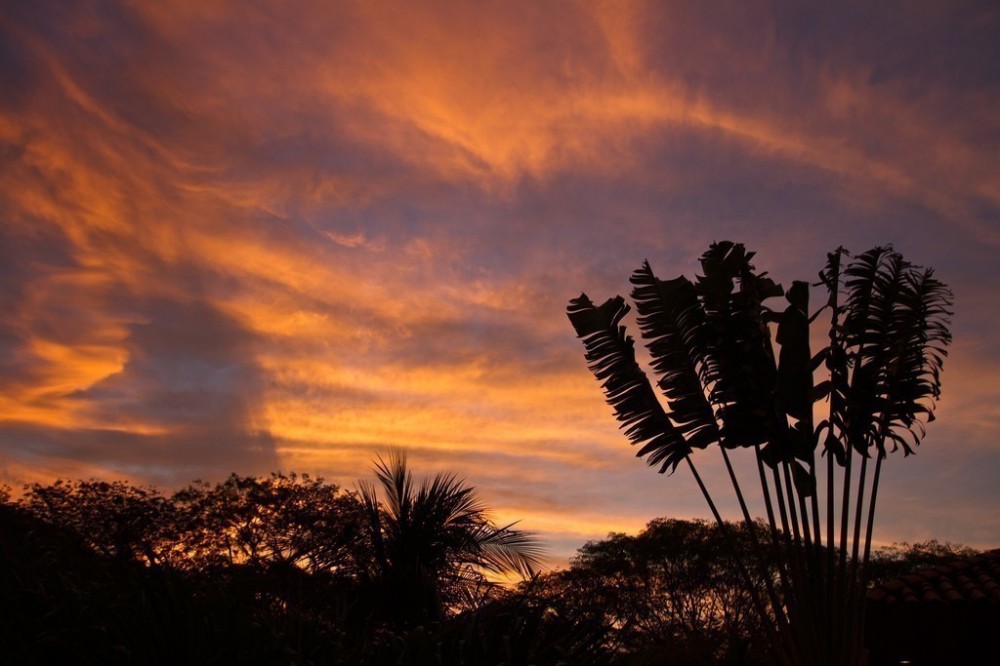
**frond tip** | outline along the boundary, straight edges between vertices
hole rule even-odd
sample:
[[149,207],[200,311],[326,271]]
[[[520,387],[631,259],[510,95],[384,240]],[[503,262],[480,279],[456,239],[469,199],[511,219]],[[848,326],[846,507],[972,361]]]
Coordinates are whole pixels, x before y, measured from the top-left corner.
[[601,384],[607,401],[615,411],[615,415],[633,445],[642,445],[636,456],[648,456],[649,465],[661,465],[659,472],[672,471],[692,450],[680,432],[669,419],[655,395],[648,379],[635,360],[634,342],[620,322],[629,309],[620,295],[610,299],[600,306],[595,306],[584,293],[579,298],[571,299],[567,309],[567,315],[586,348],[585,357],[589,368]]
[[924,425],[919,416],[923,414],[932,421],[934,405],[940,394],[940,373],[951,337],[949,329],[952,297],[950,290],[933,276],[933,271],[912,265],[890,247],[877,247],[858,256],[845,270],[847,301],[842,310],[844,314],[843,341],[846,354],[841,360],[844,376],[850,371],[851,379],[838,413],[831,414],[838,423],[849,424],[844,430],[852,447],[866,456],[873,447],[881,457],[886,454],[886,439],[909,456],[924,434]]

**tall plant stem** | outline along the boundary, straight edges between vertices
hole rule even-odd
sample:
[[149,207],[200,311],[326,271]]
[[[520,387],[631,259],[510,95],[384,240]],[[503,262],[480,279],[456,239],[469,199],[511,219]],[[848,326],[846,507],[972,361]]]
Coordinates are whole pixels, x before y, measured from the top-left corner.
[[809,508],[806,498],[789,478],[789,464],[785,464],[786,483],[789,487],[789,493],[794,495],[798,501],[803,540],[801,545],[806,588],[809,594],[808,602],[809,606],[808,616],[811,620],[815,647],[818,655],[826,652],[822,642],[826,630],[821,618],[824,606],[822,589],[823,583],[821,558],[818,547],[821,538],[816,497],[818,491],[813,473],[813,465],[810,463],[810,472],[814,482],[811,497],[814,514],[812,524],[810,524]]
[[748,510],[739,482],[729,456],[725,448],[721,446],[719,448],[721,452],[732,484],[738,500],[745,523],[752,527],[753,521]]
[[857,488],[856,505],[851,564],[852,570],[852,585],[857,574],[859,561],[858,561],[860,545],[862,519],[864,514],[865,490],[865,485],[868,459],[869,455],[863,455],[861,459],[861,466],[859,473]]
[[[745,524],[749,533],[758,569],[758,574],[765,583],[768,597],[775,614],[775,618],[780,627],[785,624],[785,620],[780,601],[774,586],[774,582],[767,567],[767,560],[764,556],[765,552],[759,541],[756,526],[747,508],[738,478],[733,467],[729,456],[725,448],[720,446],[720,449],[743,514]],[[767,505],[771,504],[768,490],[764,487],[763,491],[767,496]]]
[[[769,597],[773,607],[778,610],[780,605],[771,576],[767,573],[766,564],[757,535],[756,526],[747,508],[739,481],[731,462],[730,458],[725,448],[720,446],[720,449],[742,512],[745,523],[749,532],[753,548],[760,555],[756,559],[760,569],[759,573],[766,583]],[[770,499],[768,495],[768,504]]]
[[[818,498],[819,492],[818,476],[816,472],[815,459],[809,464],[809,470],[814,490],[810,500],[814,529],[814,546],[818,558],[822,551],[823,541],[820,516],[819,502]],[[817,575],[820,573],[817,567]]]
[[[829,292],[828,305],[830,309],[829,348],[825,362],[830,371],[831,389],[827,422],[828,431],[827,436],[828,441],[836,439],[839,445],[846,447],[846,442],[839,441],[843,436],[843,424],[834,416],[841,414],[847,381],[840,325],[841,307],[839,301],[841,281],[841,267],[840,260],[843,255],[843,249],[839,248],[829,256],[829,274],[820,277],[825,282]],[[825,603],[826,609],[825,624],[827,628],[827,647],[830,652],[829,659],[832,664],[837,656],[836,644],[838,635],[837,618],[837,605],[839,596],[836,592],[835,557],[835,478],[834,451],[825,446],[824,454],[827,458],[826,496],[827,540]]]
[[769,526],[773,535],[777,536],[777,528],[770,490],[767,483],[763,462],[759,445],[755,445],[755,451],[756,461],[758,469],[765,508]]
[[[716,505],[689,455],[684,458],[715,519],[721,530],[729,548],[733,552],[738,552],[731,534],[728,525],[723,519]],[[737,561],[740,574],[751,596],[752,601],[760,617],[765,620],[769,616],[742,558],[737,557]],[[785,642],[779,641],[777,632],[784,636],[790,635],[785,618],[779,608],[775,608],[775,618],[779,625],[777,629],[769,622],[765,622],[771,645],[795,648],[794,644],[786,646]],[[803,662],[791,659],[787,653],[778,655],[783,663],[792,664]]]
[[845,581],[848,547],[848,533],[850,510],[850,493],[852,470],[853,447],[849,441],[845,442],[846,456],[842,481],[841,527],[839,545],[839,576],[841,582]]
[[810,497],[810,507],[812,514],[813,527],[814,547],[817,557],[817,575],[819,575],[820,555],[822,551],[823,539],[818,496],[820,491],[816,469],[815,459],[809,463],[809,472],[814,491]]
[[843,610],[846,604],[847,582],[848,526],[849,525],[851,472],[853,453],[853,447],[848,439],[844,444],[846,452],[842,484],[841,528],[840,533],[837,573],[833,595],[834,601],[833,611],[834,625],[834,648],[837,655],[837,663],[843,663],[846,656],[841,653],[845,647],[843,639],[847,632],[846,619]]
[[858,579],[859,552],[861,527],[865,498],[865,485],[868,459],[869,455],[861,454],[861,465],[858,475],[854,527],[847,600],[844,610],[846,620],[845,625],[850,633],[852,639],[849,643],[848,664],[856,664],[859,656],[856,638],[859,630],[860,611],[859,607],[863,594]]
[[[790,578],[786,598],[786,602],[791,623],[797,625],[801,624],[803,616],[801,594],[804,584],[803,574],[799,557],[799,550],[793,542],[790,533],[785,501],[780,476],[776,468],[772,468],[776,502],[778,506],[782,527],[782,542],[785,554],[783,562],[779,563],[779,569],[786,569]],[[793,632],[792,640],[802,640],[802,634],[798,632]],[[813,663],[814,659],[808,658],[801,663]],[[800,648],[800,652],[806,653],[807,658],[809,652]]]
[[[771,539],[771,545],[776,555],[782,552],[783,548],[781,537],[777,525],[769,486],[759,445],[755,445],[755,455],[768,522]],[[792,611],[794,601],[788,567],[778,560],[777,568],[778,576],[785,604],[775,601],[773,602],[775,615],[779,620],[779,626],[784,625],[785,629],[783,636],[787,637],[790,642],[794,638],[788,633],[786,612]],[[789,605],[788,611],[783,606]]]
[[[756,459],[761,486],[773,547],[776,553],[781,551],[781,541],[775,517],[770,489],[767,480],[759,445],[755,449]],[[785,567],[779,566],[778,571],[783,593],[786,600],[791,599],[791,589],[787,571]]]
[[[805,558],[807,543],[803,538],[805,522],[800,532],[796,499],[802,500],[791,478],[790,465],[786,459],[781,464],[781,473],[774,468],[775,482],[781,506],[787,505],[792,530],[790,535],[786,532],[786,543],[790,551],[788,560],[792,563],[793,579],[793,589],[796,605],[796,618],[800,631],[808,633],[811,659],[812,664],[822,651],[819,646],[820,627],[816,621],[816,600],[813,591],[813,584]],[[785,493],[783,497],[781,490],[781,478],[783,474]]]
[[798,495],[791,477],[790,466],[787,461],[782,461],[781,465],[785,489],[787,496],[788,512],[792,528],[792,532],[796,546],[801,546],[804,542],[805,526],[803,521],[802,529],[800,529],[800,524],[796,502]]
[[[791,539],[791,533],[790,528],[784,495],[782,482],[777,469],[771,469],[775,491],[775,498],[778,509],[778,513],[781,523],[781,531],[787,542]],[[789,553],[790,558],[793,554]]]
[[793,542],[786,506],[786,502],[781,479],[777,469],[772,467],[772,473],[775,490],[776,502],[778,506],[782,529],[783,539],[787,552],[787,562],[791,563],[790,571],[792,579],[791,583],[792,593],[791,601],[793,601],[796,615],[798,614],[799,599],[797,595],[801,589],[800,583],[802,579],[801,562],[799,556],[799,550]]
[[[798,578],[795,589],[799,606],[808,605],[808,578],[807,570],[803,557],[803,537],[800,529],[796,504],[797,493],[792,480],[788,461],[782,461],[781,465],[785,489],[785,496],[787,500],[779,494],[779,498],[783,504],[787,504],[788,513],[791,526],[791,541],[792,553],[790,554],[797,569],[796,577]],[[780,483],[779,470],[775,469],[775,482]],[[808,616],[808,612],[804,614]]]
[[859,583],[861,599],[859,603],[860,611],[860,617],[857,623],[855,642],[863,641],[863,631],[865,623],[866,609],[864,601],[869,579],[869,563],[876,505],[882,462],[886,455],[882,451],[878,451],[872,480],[870,500],[868,510],[865,543],[861,567],[860,584]]
[[809,463],[809,472],[812,483],[813,491],[810,497],[810,507],[812,512],[813,528],[812,567],[811,575],[815,592],[815,603],[817,614],[817,620],[821,626],[827,626],[823,619],[825,611],[825,603],[823,565],[823,539],[818,496],[820,491],[816,471],[815,458]]
[[831,648],[835,644],[836,630],[836,613],[835,574],[836,563],[835,520],[835,475],[834,452],[828,449],[824,452],[827,458],[826,495],[826,502],[827,538],[825,560],[826,565],[825,602],[825,610],[824,621],[827,628],[827,645]]
[[870,551],[876,506],[877,494],[879,485],[882,462],[885,457],[884,453],[878,451],[872,483],[872,487],[867,520],[866,532],[862,568],[862,572],[865,582],[867,582],[867,568],[870,556]]

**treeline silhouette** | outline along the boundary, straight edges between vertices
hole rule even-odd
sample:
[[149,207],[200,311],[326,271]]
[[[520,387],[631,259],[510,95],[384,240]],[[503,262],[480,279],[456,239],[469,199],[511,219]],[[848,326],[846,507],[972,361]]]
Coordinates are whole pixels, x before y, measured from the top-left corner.
[[[749,527],[733,525],[727,540],[715,523],[657,518],[637,535],[614,534],[581,547],[568,569],[538,574],[539,544],[527,533],[494,524],[470,487],[446,473],[417,485],[400,455],[376,462],[376,481],[353,493],[306,475],[234,476],[215,484],[198,482],[169,496],[124,482],[68,481],[26,487],[21,498],[0,497],[0,589],[7,618],[0,626],[0,663],[149,664],[653,664],[668,658],[674,664],[752,664],[766,661],[766,641],[736,563],[751,546]],[[932,543],[876,551],[874,581],[972,550]],[[491,581],[488,572],[519,572],[528,579],[513,588]]]

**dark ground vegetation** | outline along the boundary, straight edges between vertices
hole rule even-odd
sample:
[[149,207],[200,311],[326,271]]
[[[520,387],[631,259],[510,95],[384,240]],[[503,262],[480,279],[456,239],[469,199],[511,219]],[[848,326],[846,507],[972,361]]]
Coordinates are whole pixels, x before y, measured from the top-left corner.
[[[755,664],[767,658],[756,616],[734,566],[749,536],[746,527],[734,528],[735,550],[712,523],[657,518],[639,535],[614,534],[583,546],[567,569],[534,575],[513,589],[494,584],[482,572],[493,564],[528,565],[535,554],[530,536],[491,524],[472,494],[459,492],[460,506],[450,505],[452,522],[436,520],[429,509],[466,487],[449,476],[436,477],[452,486],[412,485],[394,517],[387,495],[373,506],[365,497],[305,476],[275,475],[263,478],[233,476],[218,485],[197,483],[171,496],[120,482],[65,482],[27,488],[22,498],[0,502],[0,594],[9,613],[0,627],[0,663],[33,664],[561,664]],[[875,551],[875,581],[969,551],[960,547],[933,543]],[[506,544],[506,550],[473,545],[486,534]],[[372,531],[372,509],[378,510],[379,531]]]

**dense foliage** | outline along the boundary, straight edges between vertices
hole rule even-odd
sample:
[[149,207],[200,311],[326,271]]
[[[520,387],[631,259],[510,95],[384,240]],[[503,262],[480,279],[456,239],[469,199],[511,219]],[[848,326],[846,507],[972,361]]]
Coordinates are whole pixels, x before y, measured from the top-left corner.
[[[662,663],[666,654],[674,664],[745,664],[762,660],[767,646],[760,642],[761,631],[759,619],[754,612],[751,596],[737,571],[751,538],[748,528],[732,526],[736,549],[716,525],[702,521],[655,519],[639,535],[611,534],[605,540],[584,544],[567,570],[552,572],[525,585],[524,590],[549,600],[557,599],[579,617],[604,629],[608,647],[620,663]],[[759,589],[764,583],[755,579],[754,583]]]
[[560,642],[547,640],[544,646],[532,636],[549,622],[540,615],[533,626],[521,624],[530,613],[495,610],[496,625],[511,624],[505,632],[490,635],[461,613],[504,601],[505,588],[489,579],[486,573],[529,572],[538,567],[538,547],[533,537],[510,526],[495,526],[469,486],[452,476],[442,474],[417,487],[402,456],[395,455],[375,466],[381,480],[400,479],[400,488],[365,486],[359,495],[306,476],[275,474],[268,477],[233,476],[217,484],[197,482],[169,496],[122,482],[68,481],[29,486],[16,503],[0,496],[0,592],[12,607],[23,609],[18,622],[0,625],[0,662],[29,663],[393,663],[417,663],[441,650],[441,634],[453,635],[464,646],[451,662],[488,663],[492,653],[502,662],[512,632],[520,632],[524,650],[547,649]]
[[[674,664],[753,664],[763,662],[767,648],[737,565],[753,538],[747,527],[731,526],[728,539],[714,523],[655,519],[638,535],[615,534],[582,547],[568,569],[535,575],[513,589],[491,583],[483,571],[537,567],[535,544],[525,533],[492,524],[469,487],[444,474],[421,484],[409,483],[404,460],[391,458],[380,466],[382,490],[401,481],[395,498],[368,485],[359,496],[307,476],[231,477],[218,484],[197,483],[170,496],[122,482],[82,481],[30,486],[16,502],[0,495],[0,595],[14,612],[0,627],[0,663],[150,664],[165,663],[369,664],[661,664],[666,653]],[[933,543],[876,550],[881,577],[972,552],[958,547]],[[416,582],[398,584],[399,577],[418,571]],[[426,567],[418,553],[432,554]]]

